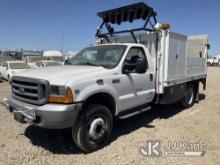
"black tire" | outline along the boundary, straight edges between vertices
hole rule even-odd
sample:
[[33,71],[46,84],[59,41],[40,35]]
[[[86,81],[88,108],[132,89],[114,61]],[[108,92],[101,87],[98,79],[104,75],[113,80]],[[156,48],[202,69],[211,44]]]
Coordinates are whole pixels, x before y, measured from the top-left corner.
[[180,103],[180,106],[184,108],[188,108],[192,107],[195,102],[195,95],[196,95],[194,86],[193,85],[189,85],[187,88],[186,92],[186,96],[180,100],[179,105]]
[[95,104],[89,106],[79,114],[78,118],[75,124],[72,129],[72,137],[75,144],[82,150],[87,153],[87,152],[91,152],[99,149],[106,145],[111,134],[113,123],[113,119],[112,115],[110,111],[107,107],[101,105]]

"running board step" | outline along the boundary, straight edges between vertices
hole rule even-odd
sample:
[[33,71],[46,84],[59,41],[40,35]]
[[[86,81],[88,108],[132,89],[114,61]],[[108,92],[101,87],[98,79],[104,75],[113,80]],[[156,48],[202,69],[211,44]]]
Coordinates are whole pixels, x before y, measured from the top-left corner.
[[151,106],[150,106],[140,109],[134,111],[130,113],[122,114],[120,115],[119,113],[118,118],[121,119],[126,119],[130,117],[132,117],[147,111],[151,109]]

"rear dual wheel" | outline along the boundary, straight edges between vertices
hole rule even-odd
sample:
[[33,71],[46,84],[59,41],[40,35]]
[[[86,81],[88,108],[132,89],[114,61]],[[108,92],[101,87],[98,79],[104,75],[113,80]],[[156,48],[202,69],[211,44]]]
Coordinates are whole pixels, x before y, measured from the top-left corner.
[[195,89],[193,85],[189,85],[187,88],[186,95],[180,102],[180,106],[184,108],[188,108],[192,107],[195,101],[195,95],[196,97]]

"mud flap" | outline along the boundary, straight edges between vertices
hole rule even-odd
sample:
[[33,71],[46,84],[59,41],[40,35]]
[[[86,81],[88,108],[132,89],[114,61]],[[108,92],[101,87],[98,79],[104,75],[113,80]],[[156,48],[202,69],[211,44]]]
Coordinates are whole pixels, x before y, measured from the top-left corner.
[[198,103],[199,101],[199,81],[195,86],[195,102]]

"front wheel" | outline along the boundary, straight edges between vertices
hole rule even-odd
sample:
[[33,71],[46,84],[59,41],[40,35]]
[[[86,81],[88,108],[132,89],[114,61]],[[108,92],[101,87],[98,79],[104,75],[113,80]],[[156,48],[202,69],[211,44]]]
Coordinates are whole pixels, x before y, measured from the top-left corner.
[[99,149],[106,145],[107,142],[111,134],[113,123],[113,119],[112,115],[110,111],[107,107],[101,105],[95,104],[96,105],[91,105],[81,112],[75,124],[72,129],[72,137],[75,144],[82,150],[86,152],[91,152]]
[[195,101],[195,91],[193,85],[191,85],[187,87],[186,95],[180,102],[180,106],[184,108],[190,108],[192,105],[193,107],[193,105]]

